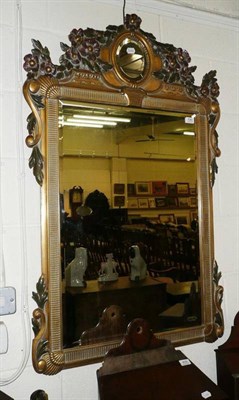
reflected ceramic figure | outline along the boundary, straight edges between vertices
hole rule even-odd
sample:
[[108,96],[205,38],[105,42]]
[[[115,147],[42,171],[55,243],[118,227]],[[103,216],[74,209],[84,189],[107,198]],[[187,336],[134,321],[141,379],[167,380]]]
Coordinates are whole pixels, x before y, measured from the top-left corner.
[[77,287],[84,287],[86,286],[86,282],[84,280],[84,276],[87,266],[88,259],[87,256],[87,249],[83,247],[80,247],[75,249],[75,258],[70,262],[66,268],[65,273],[66,282],[66,286]]
[[141,255],[140,250],[138,245],[134,245],[130,247],[129,251],[131,272],[130,275],[130,279],[133,281],[137,281],[145,279],[147,272],[147,267],[146,263],[144,259]]
[[101,268],[100,268],[98,281],[101,282],[105,282],[114,281],[118,279],[118,274],[116,270],[117,264],[113,258],[113,254],[111,253],[107,254],[106,255],[107,261],[101,263]]

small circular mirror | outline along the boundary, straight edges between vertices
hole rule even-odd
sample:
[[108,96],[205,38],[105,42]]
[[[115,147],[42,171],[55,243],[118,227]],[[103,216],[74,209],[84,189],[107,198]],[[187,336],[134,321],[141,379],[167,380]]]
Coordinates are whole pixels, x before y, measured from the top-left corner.
[[123,40],[121,44],[118,47],[116,54],[116,58],[118,66],[120,70],[123,74],[126,77],[137,81],[141,80],[144,76],[146,65],[145,49],[141,43],[128,38]]

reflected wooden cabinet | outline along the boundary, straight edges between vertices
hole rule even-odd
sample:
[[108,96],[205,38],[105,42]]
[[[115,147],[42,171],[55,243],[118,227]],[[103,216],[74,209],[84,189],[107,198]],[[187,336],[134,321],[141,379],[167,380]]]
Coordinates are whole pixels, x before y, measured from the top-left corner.
[[[151,326],[157,331],[160,325],[160,319],[159,314],[166,309],[166,284],[158,281],[148,275],[144,281],[134,282],[130,281],[129,276],[121,276],[114,282],[100,283],[96,280],[87,281],[87,287],[83,289],[74,287],[66,287],[63,296],[63,313],[65,317],[64,327],[66,327],[64,334],[66,344],[71,344],[80,340],[82,333],[97,325],[104,310],[110,305],[114,305],[118,306],[122,309],[125,316],[125,324],[122,325],[123,332],[125,332],[126,326],[135,316],[135,309],[137,309],[137,317],[146,318],[150,321]],[[127,299],[130,291],[130,301]]]

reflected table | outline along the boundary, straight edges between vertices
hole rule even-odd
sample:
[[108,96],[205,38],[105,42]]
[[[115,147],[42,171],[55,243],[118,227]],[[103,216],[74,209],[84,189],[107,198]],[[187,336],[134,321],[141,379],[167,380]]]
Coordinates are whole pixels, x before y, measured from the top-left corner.
[[97,280],[93,280],[87,281],[87,286],[84,288],[70,287],[65,287],[63,281],[63,324],[64,344],[67,345],[79,340],[83,332],[97,325],[104,309],[112,305],[120,306],[125,314],[128,323],[133,319],[138,317],[147,319],[150,323],[152,329],[155,330],[159,329],[159,319],[158,315],[167,307],[166,283],[163,283],[149,276],[144,280],[137,282],[132,282],[128,276],[124,277],[119,277],[117,281],[102,283]]

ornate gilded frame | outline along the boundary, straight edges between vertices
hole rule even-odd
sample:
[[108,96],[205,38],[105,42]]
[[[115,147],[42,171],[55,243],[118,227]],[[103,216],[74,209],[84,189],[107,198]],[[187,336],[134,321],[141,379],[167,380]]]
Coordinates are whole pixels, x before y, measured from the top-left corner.
[[[64,99],[99,104],[137,107],[143,109],[158,109],[196,114],[196,134],[198,142],[198,191],[200,224],[201,291],[203,308],[202,325],[155,334],[159,337],[167,338],[177,345],[181,345],[203,341],[212,342],[223,334],[223,316],[221,306],[223,295],[223,288],[219,285],[220,273],[214,257],[213,234],[212,190],[217,170],[216,157],[220,155],[216,127],[219,120],[220,112],[218,101],[219,89],[216,77],[216,71],[211,71],[204,76],[200,86],[195,86],[193,73],[197,67],[189,66],[190,56],[186,50],[158,42],[154,36],[141,30],[141,19],[134,14],[126,16],[124,26],[108,26],[104,32],[91,29],[73,29],[69,36],[70,45],[61,43],[62,54],[59,66],[52,63],[49,50],[38,41],[32,39],[33,47],[32,52],[24,57],[24,68],[27,72],[27,78],[23,90],[25,98],[32,111],[27,120],[28,135],[25,142],[32,150],[29,164],[37,181],[42,187],[42,274],[32,295],[38,306],[33,313],[32,323],[35,336],[32,350],[33,364],[37,373],[54,374],[64,369],[100,360],[110,348],[116,346],[120,342],[113,340],[93,345],[63,349],[61,320],[62,316],[61,280],[59,264],[60,256],[59,201],[59,161],[57,144],[58,132],[58,99]],[[128,77],[120,68],[116,54],[120,44],[127,43],[128,39],[138,44],[144,55],[144,63],[143,72],[134,78]]]

